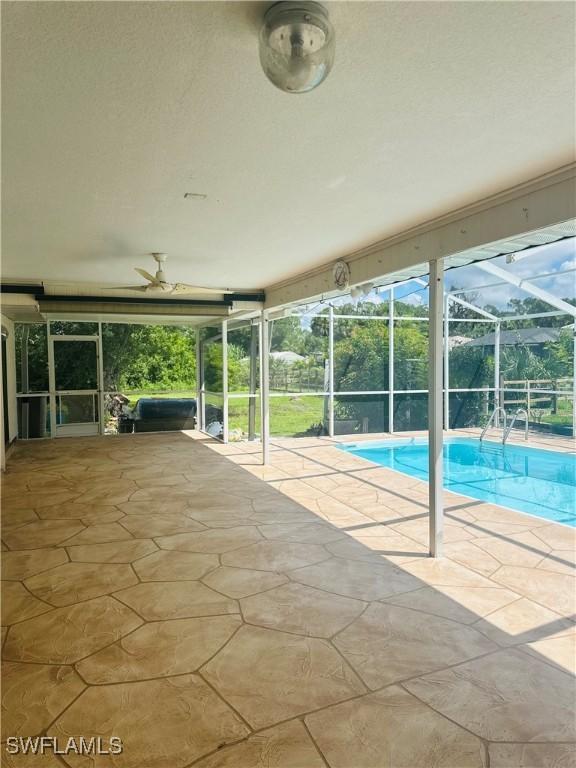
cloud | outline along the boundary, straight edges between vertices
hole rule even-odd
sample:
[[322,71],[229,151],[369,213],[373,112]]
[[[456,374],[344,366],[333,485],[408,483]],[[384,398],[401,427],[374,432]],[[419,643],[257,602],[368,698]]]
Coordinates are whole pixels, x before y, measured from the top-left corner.
[[[506,257],[497,257],[491,261],[513,275],[528,280],[559,298],[568,299],[576,299],[576,272],[567,271],[576,269],[576,237],[567,239],[519,253],[518,261],[506,263]],[[476,264],[449,270],[446,274],[446,289],[468,289],[470,298],[474,297],[474,303],[480,306],[491,305],[503,311],[509,309],[510,299],[524,299],[531,295],[525,291],[510,284],[491,286],[499,279],[481,270]],[[417,287],[417,283],[412,282],[399,287],[395,292],[395,296],[399,301],[415,306],[428,306],[428,290]],[[326,304],[319,303],[308,307],[307,314],[301,321],[303,326],[309,326],[311,317],[325,310]],[[373,291],[368,297],[362,297],[361,302],[379,304],[388,300],[389,293]],[[351,296],[347,295],[333,300],[334,307],[338,307],[351,302]],[[544,278],[537,278],[540,273],[555,273]]]
[[362,297],[361,302],[364,303],[371,303],[377,305],[384,303],[388,300],[386,294],[382,295],[377,293],[372,292],[366,297]]
[[574,280],[574,272],[570,275],[559,276],[543,283],[544,284],[538,284],[557,298],[568,299],[576,299],[576,286]]
[[[576,273],[568,270],[576,270],[576,255],[570,255],[564,260],[560,261],[558,256],[568,255],[561,252],[554,258],[545,263],[538,259],[539,264],[533,263],[529,257],[515,265],[514,274],[525,279],[532,281],[536,286],[545,290],[559,298],[576,298]],[[538,279],[538,273],[555,271],[554,275]]]
[[[533,281],[535,285],[549,292],[559,298],[576,298],[576,273],[567,271],[576,268],[576,239],[572,238],[536,248],[523,258],[510,264],[506,264],[506,257],[499,257],[492,262],[514,276]],[[521,288],[508,284],[484,287],[498,280],[476,266],[472,265],[452,270],[447,274],[447,286],[468,289],[476,295],[476,302],[480,305],[489,304],[501,309],[507,309],[510,299],[522,299],[531,295]],[[556,273],[540,279],[537,275],[551,272]]]
[[406,304],[414,306],[421,306],[425,305],[424,297],[423,297],[422,293],[418,292],[419,293],[413,293],[408,295],[404,298],[400,297],[398,300]]

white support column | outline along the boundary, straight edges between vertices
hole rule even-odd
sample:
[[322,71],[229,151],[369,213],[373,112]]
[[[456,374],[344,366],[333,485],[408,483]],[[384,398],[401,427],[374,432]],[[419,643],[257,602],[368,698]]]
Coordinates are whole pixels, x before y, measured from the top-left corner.
[[[29,325],[24,325],[22,329],[20,371],[21,369],[21,391],[24,393],[29,393]],[[21,415],[20,436],[25,439],[29,439],[29,403],[22,401],[21,406]]]
[[328,435],[334,438],[334,310],[330,304],[328,316],[329,323],[328,346]]
[[[9,430],[9,424],[4,424],[4,412],[5,408],[4,399],[4,387],[0,387],[0,436],[1,440],[0,447],[0,468],[3,472],[6,468],[5,443],[5,430]],[[2,379],[2,383],[4,380],[4,355],[0,353],[0,376]]]
[[98,393],[99,415],[99,427],[101,436],[105,434],[105,415],[104,410],[105,404],[104,381],[103,350],[102,327],[102,322],[98,322],[98,340],[97,344],[98,364]]
[[196,421],[197,427],[200,431],[204,429],[204,416],[203,393],[204,386],[203,383],[203,367],[201,343],[201,333],[200,329],[196,329],[196,390],[197,394],[196,413]]
[[269,320],[267,310],[263,310],[261,315],[260,358],[261,385],[260,389],[261,393],[261,428],[262,450],[262,462],[265,466],[269,463],[270,453],[270,426],[269,403]]
[[55,390],[56,386],[55,379],[54,350],[53,342],[51,338],[51,323],[49,319],[47,322],[48,365],[49,381],[49,398],[50,420],[50,434],[53,439],[56,435],[56,397]]
[[443,433],[442,426],[443,386],[442,346],[443,336],[443,325],[442,321],[444,294],[444,275],[443,258],[429,262],[430,271],[429,288],[429,315],[430,319],[429,334],[429,388],[428,411],[429,453],[429,552],[432,557],[442,556],[443,540]]
[[572,403],[573,417],[572,436],[576,439],[576,322],[574,328],[573,355],[573,398]]
[[227,330],[227,320],[222,320],[222,383],[223,405],[223,424],[222,439],[225,444],[229,442],[229,426],[228,422],[229,410],[228,385],[228,353]]
[[259,390],[257,378],[259,366],[258,361],[259,331],[259,325],[256,320],[252,320],[250,326],[250,346],[249,391],[250,396],[248,406],[248,440],[253,442],[256,438],[256,417],[257,397]]
[[[494,363],[494,385],[495,391],[494,408],[498,408],[502,406],[502,401],[500,387],[500,361],[501,339],[501,323],[497,322],[495,326]],[[496,411],[494,427],[499,428],[500,413]]]
[[388,360],[388,379],[389,401],[388,405],[389,409],[388,428],[389,433],[394,433],[394,346],[394,288],[391,287],[389,297],[389,331],[388,335],[389,339]]
[[444,428],[447,432],[450,428],[450,378],[449,355],[450,350],[449,337],[450,330],[449,321],[449,297],[447,296],[443,299],[444,303],[444,332],[443,357],[444,407]]

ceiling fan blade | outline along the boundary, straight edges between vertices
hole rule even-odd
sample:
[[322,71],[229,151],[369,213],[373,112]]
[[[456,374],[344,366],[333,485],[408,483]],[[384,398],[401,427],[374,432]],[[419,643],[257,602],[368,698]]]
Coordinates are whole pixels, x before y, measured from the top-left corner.
[[171,294],[173,290],[173,284],[163,281],[158,281],[158,280],[153,283],[149,284],[145,289],[148,293],[166,293]]
[[148,281],[151,283],[155,284],[158,282],[155,276],[152,275],[144,269],[135,267],[135,271],[138,273]]
[[112,289],[115,290],[126,290],[144,292],[148,289],[148,286],[116,286]]
[[224,294],[231,293],[234,292],[228,289],[203,287],[182,283],[175,283],[171,292],[174,294]]

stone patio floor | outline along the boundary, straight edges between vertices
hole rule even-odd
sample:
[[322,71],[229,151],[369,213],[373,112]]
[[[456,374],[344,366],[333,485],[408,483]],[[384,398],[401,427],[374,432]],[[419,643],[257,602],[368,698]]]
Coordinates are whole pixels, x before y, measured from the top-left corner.
[[12,757],[3,752],[2,766],[40,768],[65,765],[128,768],[478,768],[566,768],[575,765],[575,529],[446,492],[445,558],[434,560],[427,557],[427,484],[342,452],[328,439],[274,440],[270,466],[261,467],[258,445],[222,445],[193,432],[44,441],[19,445],[11,457],[3,480],[2,543],[3,741],[9,736],[118,736],[125,747],[120,756]]

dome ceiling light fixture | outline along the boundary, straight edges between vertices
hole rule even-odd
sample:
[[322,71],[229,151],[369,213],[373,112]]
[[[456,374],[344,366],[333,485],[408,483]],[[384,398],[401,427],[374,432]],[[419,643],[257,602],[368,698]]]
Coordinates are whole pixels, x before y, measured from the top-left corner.
[[319,3],[306,0],[300,1],[284,0],[273,5],[266,12],[260,35],[259,49],[262,68],[270,81],[281,90],[290,93],[301,93],[310,91],[322,83],[328,75],[333,65],[335,48],[335,34],[326,9]]

